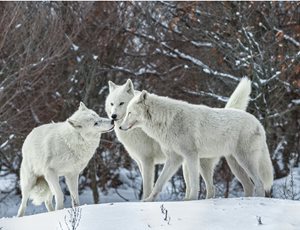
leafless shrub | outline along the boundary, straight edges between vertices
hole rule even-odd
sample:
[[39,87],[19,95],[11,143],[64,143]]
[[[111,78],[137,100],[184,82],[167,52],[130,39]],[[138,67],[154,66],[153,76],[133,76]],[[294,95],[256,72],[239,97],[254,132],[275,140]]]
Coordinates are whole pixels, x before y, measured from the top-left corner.
[[296,182],[294,176],[293,168],[290,169],[290,174],[286,177],[283,184],[276,187],[276,188],[278,191],[278,193],[279,197],[284,198],[282,199],[298,200],[300,199],[300,192],[297,188]]
[[169,214],[168,215],[168,210],[165,208],[163,204],[160,206],[161,212],[164,216],[164,219],[163,220],[167,222],[168,225],[170,225],[171,218]]
[[[295,2],[1,2],[0,13],[0,110],[0,168],[2,175],[12,173],[18,176],[21,159],[21,147],[25,137],[36,126],[53,121],[63,121],[74,111],[81,100],[101,115],[105,117],[104,103],[108,90],[107,81],[111,80],[121,85],[130,77],[137,88],[198,104],[202,103],[215,107],[222,107],[242,76],[247,76],[253,80],[252,98],[248,111],[258,117],[266,129],[268,143],[275,171],[275,178],[280,178],[289,174],[289,161],[292,154],[296,154],[297,164],[300,160],[299,115],[300,80],[299,27],[299,4]],[[100,202],[98,190],[107,191],[110,187],[117,188],[120,184],[116,169],[120,167],[131,168],[133,164],[123,147],[118,143],[114,133],[103,135],[101,145],[83,173],[80,188],[87,186],[93,190],[94,202]],[[215,181],[224,189],[223,193],[227,198],[233,177],[225,164],[222,160],[216,171]],[[172,191],[179,192],[185,187],[177,182],[182,178],[181,171],[172,181]]]
[[256,217],[258,224],[259,225],[263,225],[262,221],[261,218],[262,220],[261,216],[256,216]]
[[59,223],[60,227],[61,230],[66,230],[64,229],[70,230],[74,230],[78,229],[80,223],[82,210],[80,207],[75,207],[68,210],[68,217],[66,214],[64,217],[64,228],[63,225],[60,221]]

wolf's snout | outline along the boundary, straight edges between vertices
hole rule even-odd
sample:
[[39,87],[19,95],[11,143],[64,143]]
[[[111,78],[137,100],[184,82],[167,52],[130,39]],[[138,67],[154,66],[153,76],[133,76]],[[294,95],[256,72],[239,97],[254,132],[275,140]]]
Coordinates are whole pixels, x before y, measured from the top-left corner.
[[112,118],[111,123],[111,125],[114,125],[114,120]]
[[114,119],[118,118],[117,117],[117,114],[112,114],[111,118]]

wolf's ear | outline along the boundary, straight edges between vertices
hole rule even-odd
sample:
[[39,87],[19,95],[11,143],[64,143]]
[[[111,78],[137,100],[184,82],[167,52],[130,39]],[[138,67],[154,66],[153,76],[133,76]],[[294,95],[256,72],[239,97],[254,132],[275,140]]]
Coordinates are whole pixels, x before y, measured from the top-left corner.
[[82,127],[78,121],[71,119],[67,119],[67,122],[72,126],[75,128],[82,128]]
[[131,79],[128,79],[125,84],[125,88],[126,92],[132,95],[134,95],[134,87],[132,82]]
[[114,91],[117,87],[117,85],[111,81],[108,81],[109,88],[109,92],[110,92]]
[[143,90],[140,95],[139,98],[138,102],[136,103],[140,103],[146,100],[148,96],[148,92],[145,90]]
[[83,102],[80,102],[79,109],[80,110],[87,110],[88,109]]

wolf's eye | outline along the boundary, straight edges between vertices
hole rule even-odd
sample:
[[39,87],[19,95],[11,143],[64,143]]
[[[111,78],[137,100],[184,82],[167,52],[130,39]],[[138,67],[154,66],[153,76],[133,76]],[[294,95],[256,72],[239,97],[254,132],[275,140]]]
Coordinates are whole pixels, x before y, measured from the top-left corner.
[[120,106],[124,104],[124,102],[122,102],[119,104]]
[[94,126],[96,126],[100,123],[96,122],[95,121]]
[[112,103],[111,103],[110,102],[111,106],[115,105]]

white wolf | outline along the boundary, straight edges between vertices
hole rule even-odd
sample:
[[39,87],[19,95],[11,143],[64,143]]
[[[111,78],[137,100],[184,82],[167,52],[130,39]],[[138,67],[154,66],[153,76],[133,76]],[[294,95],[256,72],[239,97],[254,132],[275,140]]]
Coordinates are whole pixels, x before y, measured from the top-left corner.
[[[147,198],[150,194],[152,190],[154,182],[154,169],[155,164],[162,164],[166,162],[166,158],[160,147],[159,143],[149,136],[140,128],[138,128],[125,132],[119,129],[120,124],[122,123],[125,116],[127,106],[129,102],[135,95],[140,93],[140,91],[135,91],[132,83],[130,79],[123,85],[117,85],[110,81],[109,82],[109,95],[107,96],[105,109],[109,117],[115,120],[115,131],[119,141],[123,144],[131,157],[136,161],[142,175],[143,187],[143,199]],[[248,104],[249,98],[251,91],[251,81],[244,77],[241,81],[230,98],[226,105],[226,108],[233,108],[245,110]],[[220,157],[216,158],[202,158],[200,161],[200,172],[204,179],[207,191],[206,198],[212,198],[214,195],[213,176],[214,168]],[[234,158],[226,157],[227,161],[232,171],[242,184],[245,192],[245,196],[251,196],[253,193],[254,186],[244,170],[237,164]],[[188,182],[186,164],[183,164],[184,179],[185,179],[187,186],[185,199],[188,199],[190,187]]]
[[55,209],[63,209],[63,195],[59,183],[59,177],[64,175],[72,198],[72,203],[73,207],[79,205],[78,186],[78,177],[80,173],[86,166],[93,155],[99,143],[100,139],[101,133],[112,131],[114,127],[112,120],[99,117],[95,111],[89,109],[81,102],[78,110],[69,118],[64,122],[46,124],[33,129],[25,139],[22,149],[23,158],[20,171],[20,181],[22,196],[22,201],[18,212],[18,216],[23,216],[26,208],[28,199],[32,199],[34,204],[38,205],[44,202],[48,211],[54,210],[52,204],[53,194],[55,197],[56,204]]
[[166,183],[182,163],[186,164],[187,170],[187,178],[186,182],[191,186],[187,198],[191,200],[197,199],[199,188],[198,178],[199,172],[199,158],[217,158],[223,156],[232,159],[245,170],[248,176],[252,179],[255,186],[256,195],[261,196],[265,196],[265,191],[269,191],[273,182],[273,170],[266,142],[265,131],[259,121],[252,115],[246,112],[235,109],[222,109],[212,108],[202,105],[195,105],[182,101],[147,93],[146,90],[135,96],[128,104],[126,115],[119,129],[125,130],[137,128],[141,128],[144,132],[157,141],[160,145],[167,157],[163,170],[156,183],[150,195],[145,201],[153,201]]

